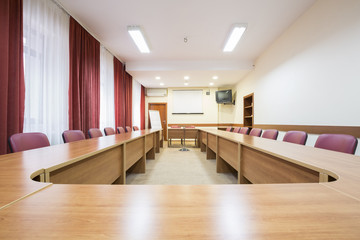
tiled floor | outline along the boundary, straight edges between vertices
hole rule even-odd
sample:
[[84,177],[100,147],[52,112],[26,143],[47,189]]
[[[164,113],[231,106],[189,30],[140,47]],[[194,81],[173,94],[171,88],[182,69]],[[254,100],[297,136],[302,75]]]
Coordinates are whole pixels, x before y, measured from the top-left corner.
[[146,174],[128,174],[126,180],[127,184],[165,184],[169,185],[180,184],[196,185],[203,184],[235,184],[237,181],[236,176],[230,173],[226,174],[222,173],[216,173],[216,160],[206,160],[206,156],[205,153],[201,152],[199,148],[189,148],[190,151],[184,152],[179,151],[180,148],[167,148],[167,142],[165,142],[164,147],[159,154],[156,154],[156,160],[147,160],[146,165]]

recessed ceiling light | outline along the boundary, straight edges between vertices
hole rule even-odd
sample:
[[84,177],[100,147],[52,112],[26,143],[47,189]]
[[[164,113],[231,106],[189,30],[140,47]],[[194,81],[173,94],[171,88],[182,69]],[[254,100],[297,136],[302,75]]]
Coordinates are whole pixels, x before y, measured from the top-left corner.
[[215,84],[212,82],[208,84],[211,86],[213,86]]
[[185,82],[184,85],[187,86],[190,84],[187,82]]
[[213,76],[212,78],[213,80],[217,80],[218,78],[218,76]]
[[128,31],[133,40],[141,53],[150,53],[150,50],[146,41],[143,33],[142,32],[140,27],[138,26],[128,26]]
[[164,86],[164,83],[160,83],[160,86]]
[[160,76],[156,76],[155,78],[156,80],[160,80],[162,78]]
[[191,78],[188,76],[184,76],[185,81],[186,80],[189,80]]
[[235,24],[228,38],[224,48],[223,51],[226,52],[232,52],[241,38],[244,33],[246,29],[246,25],[244,24]]

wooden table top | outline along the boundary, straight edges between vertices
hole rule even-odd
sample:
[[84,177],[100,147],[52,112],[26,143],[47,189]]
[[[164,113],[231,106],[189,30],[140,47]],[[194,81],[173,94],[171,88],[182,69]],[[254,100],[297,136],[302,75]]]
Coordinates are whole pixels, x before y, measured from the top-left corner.
[[5,206],[26,196],[42,189],[50,185],[49,183],[42,183],[30,180],[31,178],[45,171],[45,169],[50,170],[58,168],[65,164],[67,164],[81,160],[97,153],[120,145],[127,142],[148,134],[159,131],[155,129],[147,129],[149,130],[134,131],[129,133],[112,135],[104,137],[90,139],[64,144],[53,145],[53,146],[21,152],[8,154],[0,156],[0,209]]
[[319,184],[294,184],[260,185],[157,185],[139,185],[135,186],[123,185],[110,186],[88,185],[54,185],[43,190],[36,194],[14,204],[10,207],[0,211],[1,226],[0,238],[53,239],[185,239],[346,239],[359,239],[360,233],[360,202]]
[[[0,210],[0,239],[18,238],[35,239],[202,239],[360,239],[360,177],[360,157],[326,150],[221,131],[202,129],[207,132],[298,164],[335,175],[339,180],[330,183],[234,185],[148,185],[144,186],[116,185],[54,185],[35,182],[30,180],[30,175],[34,172],[80,158],[125,142],[150,132],[150,130],[126,137],[113,136],[83,141],[76,144],[64,144],[47,148],[0,156],[0,188],[1,192],[0,203],[5,204],[13,202]],[[24,197],[24,192],[31,195]]]
[[360,200],[360,156],[343,153],[316,148],[310,146],[306,146],[256,137],[235,133],[218,130],[201,129],[202,131],[219,136],[226,139],[240,143],[244,145],[283,159],[319,172],[327,173],[329,175],[337,178],[337,181],[324,183],[319,183],[325,186],[342,192]]

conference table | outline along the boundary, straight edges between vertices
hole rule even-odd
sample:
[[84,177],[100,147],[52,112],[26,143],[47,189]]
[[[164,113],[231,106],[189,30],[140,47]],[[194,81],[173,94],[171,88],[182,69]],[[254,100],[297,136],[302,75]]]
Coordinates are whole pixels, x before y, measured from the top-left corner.
[[168,128],[168,146],[171,146],[171,140],[174,139],[181,139],[181,141],[184,141],[184,146],[186,143],[186,139],[194,139],[195,141],[195,146],[199,147],[198,146],[199,140],[199,129],[195,128],[190,128],[182,127],[180,128]]
[[146,171],[145,159],[155,158],[161,144],[161,129],[141,131],[104,137],[0,156],[0,239],[264,239],[360,239],[360,157],[326,150],[217,130],[200,129],[200,147],[207,159],[216,159],[216,172],[232,172],[237,174],[239,184],[225,185],[125,185],[126,171],[141,172]]

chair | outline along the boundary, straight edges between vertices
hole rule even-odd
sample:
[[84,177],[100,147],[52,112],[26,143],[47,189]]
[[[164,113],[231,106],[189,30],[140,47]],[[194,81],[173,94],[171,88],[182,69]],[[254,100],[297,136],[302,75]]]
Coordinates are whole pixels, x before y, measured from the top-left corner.
[[105,136],[112,135],[116,134],[115,130],[111,127],[108,127],[104,128],[104,130]]
[[49,140],[45,134],[38,132],[31,132],[29,133],[19,133],[12,135],[9,139],[9,144],[11,152],[16,153],[14,152],[19,152],[34,149],[43,147],[50,146]]
[[358,141],[354,136],[342,134],[323,134],[318,137],[318,138],[314,146],[314,147],[319,148],[336,151],[345,153],[354,154],[357,146]]
[[255,136],[260,137],[262,132],[262,129],[258,128],[255,128],[251,129],[251,130],[249,134],[251,136]]
[[250,129],[247,127],[242,127],[239,132],[239,133],[247,135],[248,134]]
[[283,139],[284,142],[288,142],[298,144],[305,145],[306,141],[308,136],[306,132],[300,131],[288,131],[285,135]]
[[133,130],[136,131],[140,130],[139,129],[137,126],[133,126]]
[[103,135],[101,131],[99,130],[101,129],[96,128],[92,128],[88,130],[89,137],[92,138],[102,137]]
[[119,134],[124,133],[125,133],[125,131],[123,127],[117,127],[117,131]]
[[172,125],[171,128],[180,128],[180,126],[176,125]]
[[226,128],[226,131],[231,132],[232,128],[233,127],[230,127]]
[[195,128],[195,126],[193,125],[189,125],[191,126],[185,126],[185,128]]
[[125,131],[127,132],[131,132],[132,131],[131,128],[132,127],[126,126]]
[[265,130],[263,133],[262,138],[273,139],[271,140],[276,140],[278,136],[278,130],[274,129],[267,129],[269,130]]
[[82,140],[86,139],[84,133],[80,130],[67,130],[63,132],[62,136],[64,143],[72,142]]
[[235,127],[237,128],[234,128],[233,132],[235,133],[239,133],[239,132],[241,128],[239,127]]

